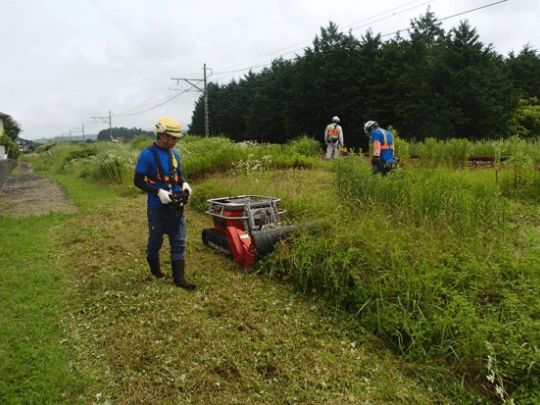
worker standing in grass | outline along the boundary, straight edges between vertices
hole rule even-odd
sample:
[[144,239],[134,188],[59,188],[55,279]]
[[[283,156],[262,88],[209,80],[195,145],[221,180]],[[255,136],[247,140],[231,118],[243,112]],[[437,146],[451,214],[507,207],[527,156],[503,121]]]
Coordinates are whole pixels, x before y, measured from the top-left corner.
[[374,174],[381,173],[382,176],[386,176],[388,172],[395,168],[396,163],[396,159],[394,156],[394,139],[392,134],[390,131],[380,127],[376,121],[370,120],[365,123],[364,128],[365,133],[368,135],[373,143],[373,150],[372,165]]
[[162,279],[166,276],[161,272],[159,253],[166,233],[169,237],[170,253],[173,281],[176,286],[189,290],[194,290],[196,286],[186,281],[184,276],[185,264],[184,254],[185,248],[186,223],[183,208],[192,190],[182,175],[179,152],[173,148],[182,136],[180,123],[175,119],[168,117],[161,117],[154,130],[157,136],[156,142],[150,147],[141,152],[135,170],[134,185],[148,194],[147,201],[147,210],[149,233],[146,256],[151,272],[157,278]]
[[340,147],[344,147],[343,132],[342,128],[339,124],[340,120],[336,115],[332,119],[332,123],[327,126],[325,130],[324,137],[324,141],[327,146],[326,155],[325,159],[328,160],[336,157],[339,155]]

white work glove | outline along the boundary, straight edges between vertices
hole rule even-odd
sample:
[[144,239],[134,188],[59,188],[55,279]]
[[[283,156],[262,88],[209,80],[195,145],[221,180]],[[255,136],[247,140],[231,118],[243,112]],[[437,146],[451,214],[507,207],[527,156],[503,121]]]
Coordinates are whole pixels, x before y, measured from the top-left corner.
[[158,192],[157,196],[158,196],[162,204],[168,204],[171,202],[171,198],[172,194],[170,192],[163,189],[159,189]]
[[187,190],[189,195],[190,197],[192,193],[192,190],[188,183],[185,180],[182,185],[182,191],[183,191]]

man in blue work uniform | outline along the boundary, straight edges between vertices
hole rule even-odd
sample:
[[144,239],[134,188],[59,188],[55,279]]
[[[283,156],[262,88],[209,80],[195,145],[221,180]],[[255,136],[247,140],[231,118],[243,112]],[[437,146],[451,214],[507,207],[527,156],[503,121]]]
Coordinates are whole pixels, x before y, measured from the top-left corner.
[[370,120],[365,123],[364,128],[365,133],[370,137],[373,144],[373,150],[372,165],[374,174],[381,173],[382,176],[386,176],[386,174],[395,168],[397,162],[394,153],[394,141],[392,133],[388,130],[381,128],[377,122]]
[[134,185],[147,193],[147,210],[149,233],[146,256],[151,272],[157,278],[162,279],[166,276],[161,272],[159,253],[166,233],[169,238],[171,263],[174,285],[188,290],[194,290],[196,286],[186,281],[184,275],[185,261],[184,257],[186,225],[184,213],[184,205],[191,192],[191,188],[181,173],[181,166],[179,153],[174,148],[178,140],[182,137],[180,123],[175,119],[168,117],[161,117],[154,130],[157,135],[157,140],[152,146],[142,151],[136,165],[134,181]]

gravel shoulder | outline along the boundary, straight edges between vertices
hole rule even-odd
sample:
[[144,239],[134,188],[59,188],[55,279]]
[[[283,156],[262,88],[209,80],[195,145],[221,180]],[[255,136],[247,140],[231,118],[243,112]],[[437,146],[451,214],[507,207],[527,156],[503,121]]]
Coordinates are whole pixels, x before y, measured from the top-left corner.
[[0,216],[9,215],[17,217],[24,217],[34,215],[42,215],[52,212],[75,213],[78,209],[71,201],[63,188],[51,180],[32,173],[30,164],[26,163],[20,163],[20,167],[17,173],[9,177],[0,189]]

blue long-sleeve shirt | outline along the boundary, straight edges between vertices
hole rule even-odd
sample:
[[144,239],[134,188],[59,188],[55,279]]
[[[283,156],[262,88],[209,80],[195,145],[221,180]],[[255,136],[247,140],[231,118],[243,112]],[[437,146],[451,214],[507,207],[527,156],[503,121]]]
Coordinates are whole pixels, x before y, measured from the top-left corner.
[[[159,188],[169,191],[165,184],[157,183],[149,184],[145,182],[142,184],[138,184],[137,177],[141,178],[141,175],[150,179],[156,179],[158,174],[157,169],[157,163],[153,154],[150,148],[147,148],[142,151],[137,162],[135,173],[135,185],[147,192],[148,196],[147,203],[149,207],[156,207],[161,205],[161,202],[157,194]],[[154,146],[162,168],[164,176],[168,176],[170,172],[171,159],[169,157],[169,149],[160,148],[155,143]],[[177,150],[171,149],[177,163],[176,167],[173,172],[180,177],[180,185],[177,185],[171,191],[174,193],[180,193],[180,186],[185,180],[181,175],[181,162],[179,154]]]
[[[381,128],[377,128],[371,132],[371,140],[374,142],[379,142],[381,147],[380,154],[380,158],[382,163],[391,162],[394,160],[394,141],[392,133],[388,130]],[[374,156],[375,154],[375,144],[374,146]],[[386,136],[386,145],[385,142],[385,134]]]

